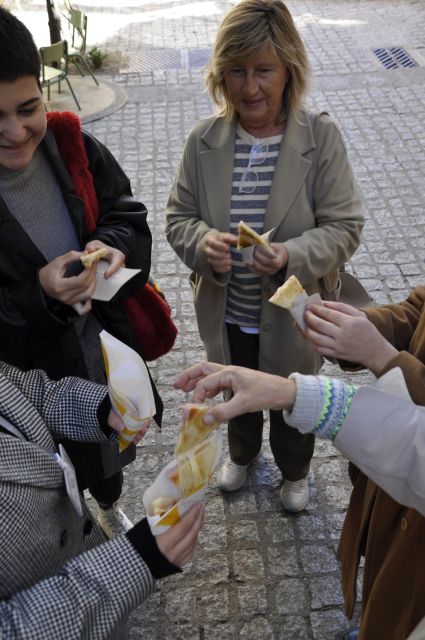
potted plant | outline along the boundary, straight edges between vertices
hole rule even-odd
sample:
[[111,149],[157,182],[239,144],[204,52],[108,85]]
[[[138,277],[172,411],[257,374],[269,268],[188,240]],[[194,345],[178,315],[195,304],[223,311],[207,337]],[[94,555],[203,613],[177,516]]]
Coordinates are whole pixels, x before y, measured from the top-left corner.
[[92,47],[88,53],[88,56],[92,65],[95,69],[99,69],[102,65],[108,54],[99,49],[99,48],[95,46],[93,47]]

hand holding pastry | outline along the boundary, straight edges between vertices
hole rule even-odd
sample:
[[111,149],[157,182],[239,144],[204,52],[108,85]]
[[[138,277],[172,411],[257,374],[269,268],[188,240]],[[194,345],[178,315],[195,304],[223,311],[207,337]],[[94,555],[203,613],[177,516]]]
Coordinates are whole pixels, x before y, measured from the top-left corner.
[[249,268],[254,272],[262,276],[268,276],[273,275],[282,269],[288,263],[288,253],[285,247],[282,243],[270,243],[270,246],[273,251],[273,256],[271,256],[269,252],[265,251],[264,247],[260,245],[256,245],[253,255],[253,261]]
[[204,517],[204,505],[198,503],[192,507],[184,514],[179,522],[165,532],[157,536],[156,541],[161,553],[174,565],[181,567],[191,559],[195,550],[199,533],[201,529]]
[[207,234],[203,246],[208,262],[215,273],[226,273],[230,271],[232,263],[230,247],[236,245],[237,238],[233,234],[225,232],[215,231]]
[[385,339],[368,319],[364,312],[343,303],[326,302],[322,305],[308,305],[304,314],[306,326],[305,335],[313,344],[319,353],[323,355],[361,364],[371,370],[375,375],[379,376],[391,360],[398,354],[397,350]]
[[105,272],[104,277],[108,278],[121,268],[125,266],[125,256],[123,252],[116,248],[109,246],[98,240],[92,240],[85,246],[84,254],[80,257],[83,264],[88,261],[90,265],[90,254],[97,252],[96,253],[95,258],[96,262],[103,259],[111,264]]
[[91,300],[96,284],[96,266],[85,269],[77,276],[65,277],[69,266],[79,260],[81,253],[74,251],[70,251],[65,254],[54,259],[39,270],[39,278],[40,284],[46,296],[71,306],[78,304],[80,316],[90,311],[91,307]]

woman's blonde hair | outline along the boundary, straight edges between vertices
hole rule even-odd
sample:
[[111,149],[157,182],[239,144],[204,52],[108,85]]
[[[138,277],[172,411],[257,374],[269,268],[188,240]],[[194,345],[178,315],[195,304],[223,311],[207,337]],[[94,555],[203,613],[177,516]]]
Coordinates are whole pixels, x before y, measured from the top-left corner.
[[228,119],[233,117],[235,110],[228,97],[225,84],[225,75],[233,66],[252,59],[268,49],[272,50],[282,65],[287,68],[289,75],[282,98],[282,121],[291,113],[296,114],[302,105],[307,89],[310,69],[304,45],[289,10],[281,0],[241,0],[225,16],[219,28],[212,54],[205,77],[205,82],[211,96],[220,109],[220,114]]

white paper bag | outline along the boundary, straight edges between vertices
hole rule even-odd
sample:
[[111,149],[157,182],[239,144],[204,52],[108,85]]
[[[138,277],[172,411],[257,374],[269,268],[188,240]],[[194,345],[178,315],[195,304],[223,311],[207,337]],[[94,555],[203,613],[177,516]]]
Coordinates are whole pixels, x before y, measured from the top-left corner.
[[108,380],[108,388],[111,402],[115,410],[121,417],[126,427],[124,431],[119,434],[118,438],[120,451],[124,450],[132,441],[135,436],[146,424],[156,412],[154,396],[148,372],[145,364],[139,354],[104,330],[100,334],[102,348]]
[[[198,447],[207,442],[212,443],[215,447],[215,458],[211,468],[209,478],[194,491],[185,497],[183,497],[177,485],[170,478],[178,471],[179,465],[179,461],[175,458],[164,467],[151,486],[145,492],[143,496],[143,502],[146,512],[148,521],[153,535],[158,535],[163,533],[178,522],[186,511],[194,504],[205,501],[208,487],[213,474],[219,463],[222,451],[222,433],[219,428],[206,438]],[[161,497],[165,497],[176,501],[163,516],[153,515],[152,504],[155,499]]]

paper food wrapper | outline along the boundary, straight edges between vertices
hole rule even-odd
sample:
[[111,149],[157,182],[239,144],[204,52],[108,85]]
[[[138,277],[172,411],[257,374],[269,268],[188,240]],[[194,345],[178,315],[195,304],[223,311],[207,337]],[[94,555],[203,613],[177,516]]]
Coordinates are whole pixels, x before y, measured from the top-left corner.
[[127,448],[135,436],[146,424],[156,412],[155,401],[147,368],[141,357],[132,349],[103,330],[100,334],[102,349],[108,381],[108,387],[110,399],[115,410],[121,417],[125,425],[125,430],[118,435],[119,448],[120,452]]
[[[222,434],[220,429],[217,429],[200,443],[184,455],[174,459],[162,470],[153,483],[144,493],[143,502],[146,512],[148,521],[153,535],[160,535],[179,522],[184,513],[194,504],[206,500],[206,494],[211,478],[219,463],[222,450]],[[195,467],[202,457],[202,453],[207,450],[211,455],[205,479],[201,482],[196,483],[197,469],[193,469],[193,479],[192,486],[187,486],[183,494],[177,479],[183,463]],[[175,502],[164,515],[153,515],[152,508],[153,501],[160,497],[172,498]]]
[[140,269],[132,269],[123,267],[117,270],[113,275],[106,279],[105,279],[104,274],[108,267],[110,266],[108,261],[100,260],[97,265],[96,272],[96,286],[92,298],[96,300],[105,301],[109,301],[119,290],[125,283],[141,271]]
[[321,296],[317,293],[308,296],[305,291],[298,295],[294,300],[293,306],[289,310],[294,319],[303,332],[305,329],[305,325],[303,317],[304,313],[305,307],[308,303],[322,304]]
[[[252,246],[244,247],[241,251],[242,261],[247,265],[253,264],[253,255],[256,245],[250,245]],[[268,242],[270,235],[274,232],[275,228],[274,227],[260,236]],[[270,247],[270,248],[272,252],[272,248]]]

